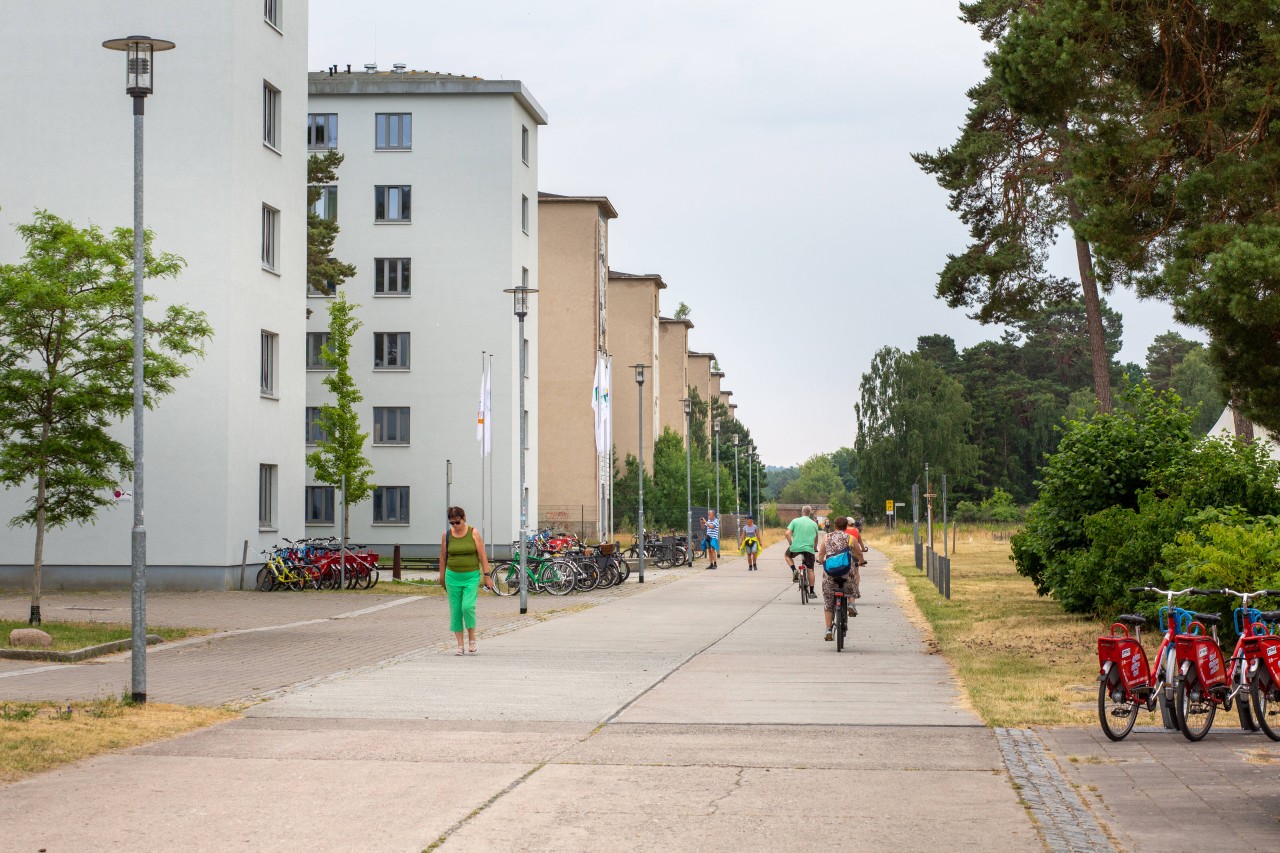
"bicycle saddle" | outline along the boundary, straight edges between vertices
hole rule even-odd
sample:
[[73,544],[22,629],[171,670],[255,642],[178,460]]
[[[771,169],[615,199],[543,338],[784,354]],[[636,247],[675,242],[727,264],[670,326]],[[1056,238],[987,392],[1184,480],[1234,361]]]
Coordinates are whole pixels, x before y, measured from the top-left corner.
[[1194,619],[1206,625],[1218,626],[1221,622],[1221,615],[1217,614],[1199,613],[1194,613]]
[[1134,614],[1124,614],[1116,617],[1115,621],[1119,623],[1136,627],[1140,627],[1146,624],[1146,618],[1140,615]]

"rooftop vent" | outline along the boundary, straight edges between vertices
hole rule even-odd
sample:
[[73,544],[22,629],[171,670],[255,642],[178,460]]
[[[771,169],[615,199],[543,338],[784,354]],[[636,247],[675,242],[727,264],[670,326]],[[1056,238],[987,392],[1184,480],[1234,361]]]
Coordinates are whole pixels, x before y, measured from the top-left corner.
[[366,63],[364,67],[365,72],[371,74],[378,72],[378,67],[376,63]]
[[405,63],[393,63],[393,71],[396,73],[405,73],[407,66]]

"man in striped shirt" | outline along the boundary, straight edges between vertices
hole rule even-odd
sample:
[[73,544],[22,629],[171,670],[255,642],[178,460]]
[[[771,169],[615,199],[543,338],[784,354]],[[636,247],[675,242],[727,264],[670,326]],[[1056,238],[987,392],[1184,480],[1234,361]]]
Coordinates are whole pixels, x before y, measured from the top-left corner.
[[715,510],[709,509],[706,517],[700,520],[704,530],[704,537],[707,543],[707,551],[710,562],[709,569],[714,569],[718,567],[720,523]]

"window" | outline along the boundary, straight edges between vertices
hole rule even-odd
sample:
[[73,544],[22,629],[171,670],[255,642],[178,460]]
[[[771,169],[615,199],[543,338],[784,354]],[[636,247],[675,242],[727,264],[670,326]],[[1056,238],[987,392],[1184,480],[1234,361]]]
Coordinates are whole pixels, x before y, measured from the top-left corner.
[[263,87],[263,140],[266,145],[274,149],[279,149],[280,91],[264,80]]
[[337,210],[338,188],[335,184],[319,187],[320,196],[309,209],[319,217],[331,221],[337,221]]
[[261,529],[275,529],[277,466],[273,465],[261,464],[259,472],[259,524]]
[[521,210],[521,217],[522,229],[525,234],[529,234],[530,228],[530,217],[529,198],[522,195]]
[[308,281],[307,295],[311,297],[335,297],[339,284],[331,279],[324,282],[324,290]]
[[379,221],[410,221],[410,202],[411,186],[375,186],[375,219]]
[[278,370],[277,362],[278,352],[278,334],[263,330],[261,334],[261,381],[260,392],[262,396],[275,397],[277,392],[276,386]]
[[375,488],[373,492],[373,524],[409,524],[409,486],[381,486]]
[[306,407],[306,445],[315,445],[322,441],[328,441],[328,436],[323,429],[320,420],[322,407]]
[[319,524],[333,525],[335,518],[335,488],[331,486],[307,486],[305,500],[305,523],[310,525]]
[[528,127],[522,125],[521,142],[521,148],[522,160],[525,165],[529,165],[530,153],[530,135]]
[[408,113],[380,113],[375,115],[375,147],[380,150],[399,149],[403,150],[412,148],[412,116]]
[[277,267],[277,252],[279,229],[279,211],[269,206],[264,204],[262,211],[262,266],[268,270],[275,271]]
[[375,294],[393,294],[408,295],[410,291],[410,258],[376,258],[375,263]]
[[307,332],[306,365],[306,370],[334,370],[323,358],[322,349],[328,341],[329,332]]
[[284,0],[264,0],[264,17],[267,23],[268,23],[278,30],[281,29],[281,23],[282,19],[281,12],[281,7]]
[[309,150],[317,150],[336,149],[338,145],[338,115],[331,113],[308,113],[307,140]]
[[405,369],[409,368],[410,346],[410,334],[406,332],[374,333],[374,369]]
[[409,407],[374,407],[373,428],[373,443],[381,445],[409,444],[409,437],[410,411]]

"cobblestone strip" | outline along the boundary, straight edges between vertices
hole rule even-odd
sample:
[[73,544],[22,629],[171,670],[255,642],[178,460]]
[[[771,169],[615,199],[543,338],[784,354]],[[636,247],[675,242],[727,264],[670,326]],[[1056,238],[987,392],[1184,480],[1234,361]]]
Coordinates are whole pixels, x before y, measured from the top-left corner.
[[1091,813],[1058,768],[1033,730],[996,728],[995,733],[1004,761],[1028,808],[1034,818],[1045,845],[1053,853],[1114,853],[1115,848]]

